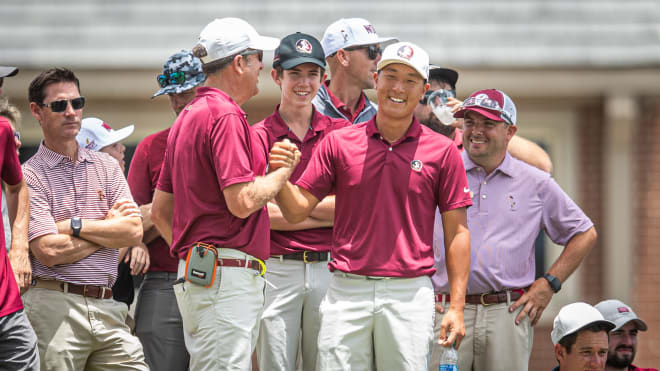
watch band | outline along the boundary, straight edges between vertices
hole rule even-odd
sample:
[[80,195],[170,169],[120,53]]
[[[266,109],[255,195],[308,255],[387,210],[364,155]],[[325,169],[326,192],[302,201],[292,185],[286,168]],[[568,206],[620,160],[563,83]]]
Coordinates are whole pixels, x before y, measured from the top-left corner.
[[556,293],[560,291],[562,284],[560,280],[556,277],[546,272],[543,276],[548,282],[550,286],[554,293]]
[[79,237],[82,225],[82,222],[80,217],[72,217],[71,219],[71,223],[72,235],[75,237]]

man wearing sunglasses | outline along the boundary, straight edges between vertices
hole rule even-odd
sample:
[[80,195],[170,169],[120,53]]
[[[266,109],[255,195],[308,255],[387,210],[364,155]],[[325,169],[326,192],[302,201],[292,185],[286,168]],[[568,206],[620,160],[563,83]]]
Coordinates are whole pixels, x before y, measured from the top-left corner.
[[64,68],[55,68],[43,72],[31,82],[29,90],[30,111],[41,126],[44,138],[36,154],[22,166],[30,192],[30,222],[28,235],[33,276],[31,287],[23,294],[26,311],[37,335],[42,369],[101,369],[111,363],[131,370],[147,370],[141,344],[124,323],[129,307],[113,299],[112,287],[116,279],[119,249],[139,244],[142,238],[141,218],[138,207],[133,201],[127,184],[118,162],[107,154],[80,147],[76,139],[81,126],[82,110],[86,100],[80,95],[79,82],[73,72]]
[[[459,370],[527,370],[532,347],[533,328],[554,294],[561,289],[561,285],[575,270],[594,245],[596,233],[592,222],[547,173],[511,156],[506,147],[517,132],[517,112],[513,101],[503,92],[493,89],[476,91],[463,102],[454,117],[463,119],[463,138],[464,150],[462,156],[466,171],[473,205],[467,212],[471,239],[471,264],[467,292],[465,312],[466,335],[459,351]],[[565,247],[561,255],[541,278],[535,280],[535,240],[542,229],[552,241]],[[450,287],[445,272],[439,270],[433,278],[438,304],[445,307],[453,302],[454,298],[449,292]],[[436,225],[435,234],[436,266],[442,266],[444,247],[442,232]]]
[[[367,122],[331,132],[319,145],[296,186],[288,183],[276,198],[285,218],[292,223],[305,219],[324,196],[334,190],[336,201],[330,269],[333,273],[327,293],[320,306],[321,324],[318,341],[319,353],[317,366],[319,370],[371,370],[374,363],[378,370],[424,370],[428,368],[428,359],[432,340],[442,341],[445,346],[461,342],[464,333],[463,300],[469,268],[469,236],[466,219],[466,207],[471,205],[464,168],[458,151],[452,143],[419,123],[412,113],[428,87],[428,56],[424,50],[412,43],[400,42],[386,47],[375,75],[379,113]],[[447,270],[450,274],[451,294],[455,299],[444,318],[440,338],[433,339],[434,298],[430,276],[435,272],[433,254],[433,219],[436,207],[440,208],[447,237]]]
[[354,123],[366,122],[376,114],[377,107],[369,101],[362,90],[374,88],[374,75],[382,53],[382,44],[397,41],[393,37],[379,37],[374,28],[367,20],[360,18],[350,18],[337,20],[327,28],[321,41],[324,49],[326,59],[331,75],[331,80],[327,80],[321,87],[313,101],[317,110],[323,114],[333,118],[342,118]]
[[201,60],[206,79],[205,86],[197,89],[197,97],[180,113],[169,133],[166,152],[152,206],[152,219],[164,238],[171,246],[170,253],[179,259],[177,278],[183,278],[188,254],[192,245],[198,242],[214,245],[219,253],[212,286],[206,287],[182,279],[173,287],[182,317],[186,347],[190,354],[190,368],[196,370],[249,369],[259,330],[259,320],[264,304],[263,260],[269,258],[269,222],[266,204],[286,182],[300,158],[300,153],[290,150],[285,157],[288,166],[270,172],[264,176],[266,161],[240,106],[258,93],[258,76],[263,67],[263,50],[273,50],[279,45],[279,39],[261,36],[249,23],[237,18],[215,19],[203,29],[192,53]]
[[[144,243],[148,246],[151,263],[138,295],[135,317],[136,324],[135,333],[142,342],[147,363],[152,370],[187,370],[189,362],[189,356],[184,344],[182,321],[172,286],[176,278],[178,259],[169,255],[169,247],[153,224],[151,217],[152,199],[161,170],[170,128],[148,136],[139,143],[135,151],[128,174],[128,183],[134,198],[140,207],[143,218]],[[192,55],[191,51],[181,50],[168,58],[163,65],[162,72],[157,76],[156,80],[160,88],[153,96],[167,95],[172,109],[177,116],[196,96],[197,88],[205,79],[200,60]]]

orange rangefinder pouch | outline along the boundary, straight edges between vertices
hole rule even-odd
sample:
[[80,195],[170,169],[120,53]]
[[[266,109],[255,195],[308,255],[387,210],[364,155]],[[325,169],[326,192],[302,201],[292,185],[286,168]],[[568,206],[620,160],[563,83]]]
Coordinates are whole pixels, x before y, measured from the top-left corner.
[[218,252],[214,245],[201,242],[195,242],[189,250],[186,260],[185,279],[194,284],[206,287],[212,286],[214,282],[216,273]]

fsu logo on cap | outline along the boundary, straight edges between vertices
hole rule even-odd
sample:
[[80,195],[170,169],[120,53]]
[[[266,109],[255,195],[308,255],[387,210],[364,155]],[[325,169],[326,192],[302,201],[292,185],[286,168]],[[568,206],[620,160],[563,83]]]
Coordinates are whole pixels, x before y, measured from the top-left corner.
[[618,307],[617,309],[619,313],[625,313],[629,312],[629,309],[626,307]]
[[397,51],[397,55],[402,58],[409,60],[411,59],[414,53],[412,47],[408,45],[405,45],[400,47]]
[[111,131],[112,129],[109,125],[104,122],[102,123],[102,127],[108,131]]
[[312,53],[312,46],[308,41],[304,39],[301,39],[296,42],[296,50],[301,53],[310,54]]
[[371,24],[366,24],[368,25],[363,25],[365,29],[367,32],[368,33],[376,34],[376,30],[375,29]]
[[411,169],[418,172],[422,170],[423,165],[422,161],[418,160],[415,160],[411,161]]

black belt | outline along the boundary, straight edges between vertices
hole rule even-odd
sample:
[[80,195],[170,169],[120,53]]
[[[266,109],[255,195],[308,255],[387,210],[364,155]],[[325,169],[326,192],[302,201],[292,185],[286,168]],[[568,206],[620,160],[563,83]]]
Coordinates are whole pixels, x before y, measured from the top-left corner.
[[300,251],[302,252],[297,252],[289,254],[283,255],[273,255],[272,258],[276,258],[287,260],[293,260],[302,261],[306,263],[320,262],[324,261],[328,261],[330,256],[329,252]]

